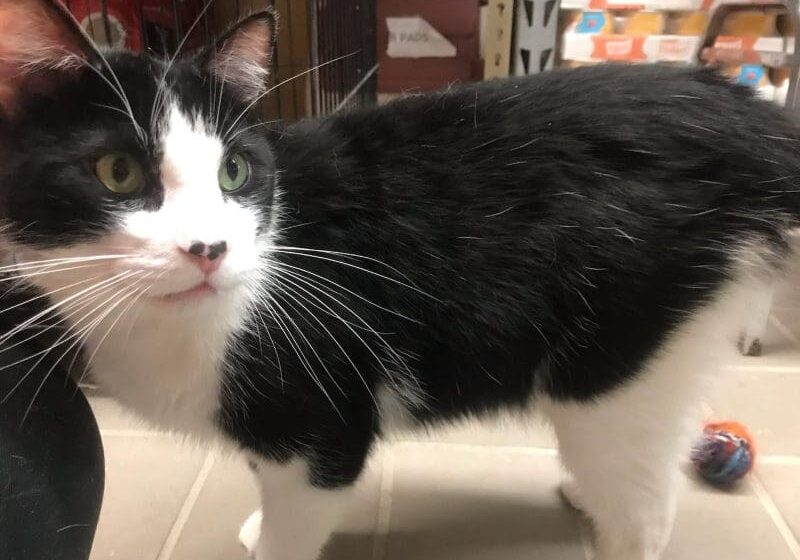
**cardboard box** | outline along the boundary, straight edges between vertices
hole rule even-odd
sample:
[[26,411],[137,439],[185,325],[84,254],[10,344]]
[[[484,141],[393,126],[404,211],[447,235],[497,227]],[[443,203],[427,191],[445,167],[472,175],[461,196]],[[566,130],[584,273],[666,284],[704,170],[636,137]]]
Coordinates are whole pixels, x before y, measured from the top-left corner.
[[784,52],[786,47],[786,42],[784,37],[753,37],[725,36],[721,35],[716,37],[714,47],[718,48],[735,49],[745,51],[776,52]]
[[[400,92],[410,90],[436,90],[455,82],[463,82],[482,79],[483,67],[480,58],[480,0],[379,0],[377,6],[377,52],[379,65],[378,76],[378,92]],[[386,18],[410,18],[421,17],[455,47],[455,56],[439,57],[394,57],[387,54],[389,43],[389,31]]]
[[569,32],[562,36],[562,58],[566,60],[588,62],[622,61],[627,62],[695,62],[700,44],[701,38],[696,36],[661,35],[646,36],[613,34],[607,35],[591,35]]

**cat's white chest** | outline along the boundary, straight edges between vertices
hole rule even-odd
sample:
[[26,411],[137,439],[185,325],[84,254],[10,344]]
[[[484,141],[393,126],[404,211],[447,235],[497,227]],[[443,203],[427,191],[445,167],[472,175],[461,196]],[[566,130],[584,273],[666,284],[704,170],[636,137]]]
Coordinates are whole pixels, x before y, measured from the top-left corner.
[[219,395],[221,383],[221,367],[227,347],[228,329],[223,330],[197,322],[176,320],[163,322],[145,320],[136,323],[130,330],[124,328],[114,329],[114,333],[102,341],[98,335],[87,340],[87,356],[92,356],[91,370],[101,387],[122,403],[149,422],[160,428],[206,439],[218,436],[215,419],[219,404]]

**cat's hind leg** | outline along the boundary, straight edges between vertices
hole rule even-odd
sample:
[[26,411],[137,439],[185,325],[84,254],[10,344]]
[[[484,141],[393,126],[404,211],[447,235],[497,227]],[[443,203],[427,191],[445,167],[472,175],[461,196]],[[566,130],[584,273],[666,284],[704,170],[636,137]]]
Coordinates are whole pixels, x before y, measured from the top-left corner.
[[627,395],[614,395],[592,404],[560,403],[547,403],[545,407],[557,434],[562,462],[571,475],[562,483],[561,492],[570,504],[590,517],[595,529],[596,560],[658,560],[670,536],[675,509],[679,458],[683,449],[679,443],[684,440],[676,435],[680,429],[679,422],[656,397],[633,403],[636,397]]
[[596,560],[658,560],[669,541],[676,509],[676,499],[681,480],[680,463],[688,454],[690,420],[700,421],[699,404],[708,375],[717,370],[716,363],[719,358],[735,356],[732,340],[740,315],[741,299],[727,297],[724,305],[718,302],[710,305],[678,328],[638,371],[620,386],[587,401],[540,399],[537,404],[550,419],[557,435],[561,459],[570,476],[562,491],[566,499],[590,518],[594,526]]
[[747,312],[742,332],[739,339],[739,349],[742,354],[748,356],[761,356],[763,336],[766,330],[772,305],[775,287],[773,282],[769,281],[758,282],[748,295]]
[[[591,518],[595,531],[595,560],[658,560],[669,539],[673,523],[678,476],[678,461],[682,451],[679,419],[667,410],[669,395],[646,394],[648,391],[627,389],[591,404],[563,403],[549,403],[545,406],[556,430],[562,462],[571,475],[562,486],[562,493],[573,506],[581,510]],[[646,388],[647,381],[639,381]]]

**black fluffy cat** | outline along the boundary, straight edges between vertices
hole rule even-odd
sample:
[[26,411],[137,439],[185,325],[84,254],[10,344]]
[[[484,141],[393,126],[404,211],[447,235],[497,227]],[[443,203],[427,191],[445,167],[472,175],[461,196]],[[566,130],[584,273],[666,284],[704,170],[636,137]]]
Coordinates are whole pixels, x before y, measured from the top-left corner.
[[42,0],[0,0],[0,127],[2,245],[12,264],[6,268],[46,296],[47,304],[0,338],[6,344],[55,322],[63,331],[42,356],[59,357],[79,346],[102,388],[158,426],[236,447],[252,461],[265,507],[244,526],[241,538],[258,560],[314,560],[319,555],[377,438],[397,430],[511,409],[544,411],[554,423],[564,464],[572,476],[564,490],[596,522],[596,560],[657,560],[665,546],[672,526],[677,470],[683,442],[682,420],[699,394],[700,381],[740,320],[741,294],[780,273],[800,212],[798,130],[782,111],[709,70],[606,66],[456,87],[440,93],[405,97],[388,105],[277,128],[260,123],[252,108],[263,95],[274,31],[272,13],[253,14],[203,53],[170,61],[126,53],[99,53],[59,4]]

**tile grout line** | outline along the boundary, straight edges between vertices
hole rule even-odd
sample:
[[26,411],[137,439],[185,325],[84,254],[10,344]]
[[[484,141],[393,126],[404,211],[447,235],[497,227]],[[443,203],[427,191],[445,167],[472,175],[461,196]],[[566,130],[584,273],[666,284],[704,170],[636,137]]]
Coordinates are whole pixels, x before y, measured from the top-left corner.
[[582,512],[580,515],[584,516],[584,519],[578,519],[578,532],[584,554],[585,560],[593,560],[593,550],[591,526],[591,521]]
[[785,338],[791,342],[797,347],[800,347],[800,339],[797,338],[774,314],[770,314],[770,321]]
[[381,477],[380,494],[373,538],[373,547],[371,560],[383,560],[386,552],[390,527],[393,495],[394,477],[394,454],[392,449],[386,449],[383,454],[381,470]]
[[[751,472],[749,479],[750,483],[762,506],[792,554],[795,560],[800,560],[800,544],[770,495],[755,472]],[[704,402],[703,408],[713,415],[713,409],[709,404]]]
[[750,478],[753,487],[755,492],[772,521],[796,560],[800,560],[800,544],[770,495],[757,475],[753,473]]
[[169,560],[177,544],[179,538],[184,528],[202,490],[213,466],[215,462],[215,458],[213,453],[209,452],[206,457],[200,470],[192,486],[189,491],[185,500],[168,535],[165,540],[156,560]]

